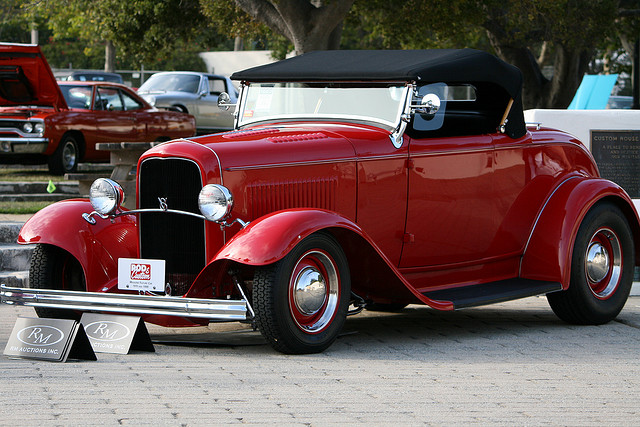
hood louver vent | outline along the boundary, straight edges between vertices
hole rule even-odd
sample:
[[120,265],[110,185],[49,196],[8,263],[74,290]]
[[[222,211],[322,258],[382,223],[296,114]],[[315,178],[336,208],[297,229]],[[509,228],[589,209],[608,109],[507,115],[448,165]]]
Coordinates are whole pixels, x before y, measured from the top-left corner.
[[335,198],[337,183],[337,178],[314,178],[303,180],[291,180],[251,185],[247,187],[248,205],[251,220],[272,212],[284,209],[307,207],[331,210],[335,210]]
[[268,137],[267,140],[274,142],[288,142],[305,141],[323,139],[329,138],[323,133],[317,132],[315,133],[309,133],[292,135],[282,136]]

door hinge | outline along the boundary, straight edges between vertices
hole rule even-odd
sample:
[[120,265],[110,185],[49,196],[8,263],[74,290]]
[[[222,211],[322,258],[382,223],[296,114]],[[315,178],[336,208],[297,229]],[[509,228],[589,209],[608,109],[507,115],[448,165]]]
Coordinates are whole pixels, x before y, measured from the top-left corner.
[[413,243],[415,242],[415,238],[414,234],[410,233],[404,233],[403,238],[403,243]]

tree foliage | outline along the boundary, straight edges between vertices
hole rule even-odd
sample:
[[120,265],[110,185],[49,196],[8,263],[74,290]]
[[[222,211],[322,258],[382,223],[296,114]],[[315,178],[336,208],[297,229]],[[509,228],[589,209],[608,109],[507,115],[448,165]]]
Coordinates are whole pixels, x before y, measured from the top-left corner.
[[[12,34],[34,22],[47,26],[52,36],[46,55],[65,65],[65,53],[75,58],[80,44],[87,60],[101,57],[105,42],[110,41],[116,46],[120,63],[144,63],[148,68],[169,67],[197,67],[197,51],[205,50],[232,49],[234,38],[242,38],[250,48],[274,49],[280,59],[293,48],[297,53],[318,49],[407,49],[472,47],[490,51],[522,69],[525,83],[523,96],[525,107],[567,107],[585,71],[595,63],[594,58],[604,58],[597,62],[601,70],[614,70],[613,59],[624,57],[640,33],[640,0],[453,0],[425,2],[420,0],[217,0],[31,0],[27,2],[5,0],[0,6],[0,34],[20,42]],[[22,5],[22,14],[14,13]]]

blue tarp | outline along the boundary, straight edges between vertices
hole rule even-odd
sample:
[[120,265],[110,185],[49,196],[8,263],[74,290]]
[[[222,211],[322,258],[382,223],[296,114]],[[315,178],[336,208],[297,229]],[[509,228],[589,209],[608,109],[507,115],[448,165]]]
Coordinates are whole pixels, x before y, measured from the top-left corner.
[[586,109],[590,110],[605,109],[613,88],[618,78],[618,74],[610,74],[608,75],[585,75],[568,109]]

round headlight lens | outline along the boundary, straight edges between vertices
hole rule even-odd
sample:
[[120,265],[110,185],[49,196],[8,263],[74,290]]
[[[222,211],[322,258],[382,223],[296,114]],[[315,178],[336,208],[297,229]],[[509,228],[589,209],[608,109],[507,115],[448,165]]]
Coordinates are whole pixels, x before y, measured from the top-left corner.
[[34,127],[35,131],[36,132],[42,134],[44,131],[44,123],[36,123]]
[[214,184],[208,184],[201,189],[198,200],[199,209],[205,218],[210,221],[219,221],[227,217],[230,213],[233,207],[233,198],[229,190],[225,186]]
[[25,133],[31,133],[33,129],[33,124],[29,122],[26,122],[22,127]]
[[124,192],[121,186],[116,182],[110,179],[100,178],[93,182],[90,189],[90,201],[95,211],[103,215],[108,215],[113,213],[120,207],[124,200]]

